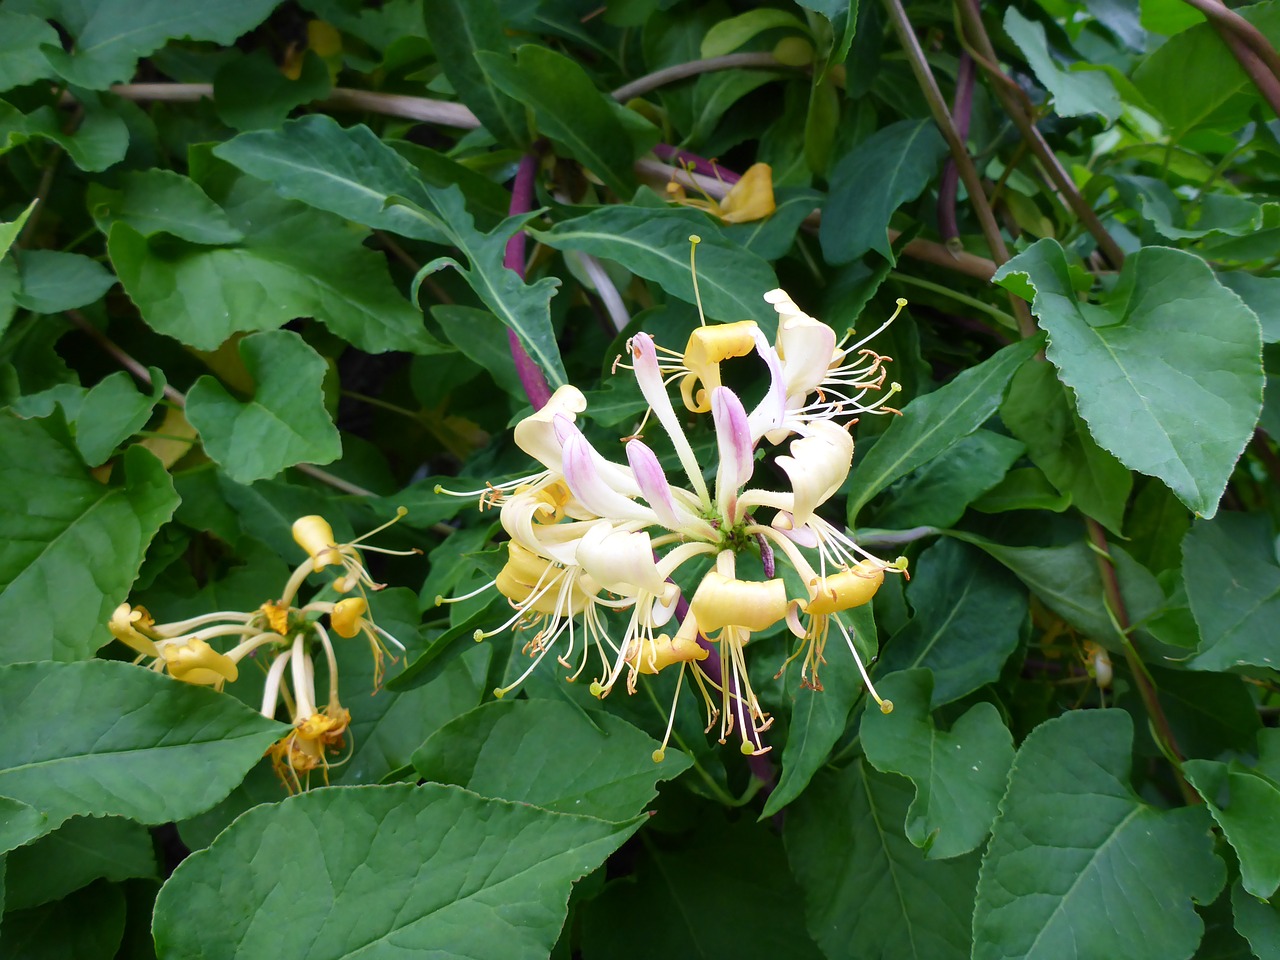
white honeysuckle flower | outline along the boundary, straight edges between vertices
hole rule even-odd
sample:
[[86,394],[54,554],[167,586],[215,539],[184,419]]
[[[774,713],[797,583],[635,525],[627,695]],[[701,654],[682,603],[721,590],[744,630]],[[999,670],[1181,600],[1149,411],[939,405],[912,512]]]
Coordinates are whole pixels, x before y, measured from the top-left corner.
[[[525,636],[524,651],[532,660],[519,678],[496,691],[501,696],[519,684],[549,654],[578,678],[592,661],[599,663],[591,693],[606,697],[621,679],[632,693],[640,676],[671,668],[690,672],[707,708],[708,731],[718,722],[721,742],[736,734],[744,754],[770,749],[760,738],[772,721],[751,687],[744,653],[753,635],[783,624],[803,642],[787,663],[803,655],[801,683],[820,689],[819,668],[833,622],[845,639],[872,696],[880,703],[842,613],[869,601],[888,573],[905,573],[905,559],[890,563],[871,556],[817,511],[840,490],[851,468],[854,442],[847,428],[862,414],[892,412],[885,404],[898,387],[884,388],[886,358],[865,347],[866,339],[846,346],[829,326],[804,313],[783,290],[764,295],[780,316],[777,337],[772,345],[754,320],[694,329],[682,354],[660,347],[644,332],[627,341],[628,365],[649,408],[638,429],[625,439],[626,464],[604,455],[583,431],[577,415],[587,413],[586,399],[575,387],[560,387],[546,405],[516,426],[516,443],[545,468],[541,472],[476,491],[485,505],[501,504],[501,524],[509,536],[506,562],[496,578],[467,597],[495,587],[513,610],[500,627],[475,633],[478,640],[512,628]],[[723,384],[723,364],[753,364],[769,381],[761,399],[749,413],[738,393]],[[651,418],[661,429],[684,476],[675,482],[641,432]],[[710,421],[716,459],[714,467],[699,460],[689,423]],[[758,555],[764,579],[738,577],[738,555]],[[775,564],[791,565],[804,589],[792,596]],[[714,556],[713,568],[691,579],[691,560]],[[620,639],[609,622],[622,611],[629,615]],[[678,382],[683,410],[674,405],[668,387]],[[666,736],[654,759],[661,759],[674,718],[674,699]]]

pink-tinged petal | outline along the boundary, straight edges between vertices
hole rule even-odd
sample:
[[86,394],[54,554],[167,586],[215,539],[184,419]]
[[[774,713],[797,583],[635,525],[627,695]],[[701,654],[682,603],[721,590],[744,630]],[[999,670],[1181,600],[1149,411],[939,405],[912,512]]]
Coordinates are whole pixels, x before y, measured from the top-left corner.
[[[633,497],[639,495],[639,489],[629,468],[609,460],[599,453],[587,440],[586,442],[595,470],[610,487],[625,497]],[[553,420],[553,426],[557,442],[563,446],[566,438],[571,434],[583,436],[573,420],[559,414]]]
[[710,498],[695,455],[679,421],[665,387],[652,339],[648,334],[639,333],[629,341],[633,362],[633,371],[643,396],[671,440],[677,455],[689,478],[690,482],[700,501],[706,506],[710,506]]
[[561,449],[555,434],[554,419],[558,416],[564,416],[571,422],[586,409],[587,403],[584,395],[574,386],[566,384],[557,389],[550,399],[541,409],[520,421],[514,429],[514,438],[519,448],[554,472],[561,472]]
[[808,526],[795,527],[790,513],[780,511],[775,516],[770,526],[799,546],[811,549],[816,549],[820,543],[815,531]]
[[633,596],[642,590],[652,595],[660,595],[665,592],[666,580],[657,567],[648,533],[619,530],[607,524],[601,524],[586,532],[577,545],[576,562],[604,588],[624,596]]
[[538,521],[547,515],[547,504],[530,491],[511,495],[503,501],[500,511],[500,520],[503,527],[512,540],[529,550],[551,558],[563,564],[573,564],[574,543],[590,524],[583,522],[549,524]]
[[642,495],[653,509],[662,525],[673,530],[678,529],[681,524],[669,482],[655,454],[641,440],[633,439],[626,443],[627,457]]
[[723,520],[731,524],[737,521],[734,513],[739,489],[750,479],[754,469],[754,459],[750,425],[744,407],[735,393],[724,387],[717,387],[711,393],[712,414],[715,426],[719,456],[716,484],[716,498]]
[[805,426],[808,435],[791,442],[790,448],[791,456],[779,456],[776,462],[786,473],[791,481],[794,498],[791,521],[795,527],[802,527],[812,517],[815,509],[833,495],[842,485],[850,470],[854,446],[853,440],[846,430],[828,421],[815,421]]
[[788,398],[801,400],[821,384],[836,357],[836,335],[833,329],[800,310],[785,291],[777,289],[765,294],[765,299],[773,305],[779,316],[777,346],[782,359]]
[[787,407],[787,393],[785,388],[783,366],[777,353],[758,328],[755,332],[756,350],[767,366],[770,374],[770,385],[766,393],[749,417],[751,438],[753,446],[763,436],[780,429],[783,424]]
[[598,469],[596,460],[599,456],[579,430],[562,418],[557,419],[557,431],[563,429],[563,465],[565,479],[575,498],[587,509],[599,517],[611,519],[639,520],[648,523],[657,522],[653,511],[636,503],[613,488]]

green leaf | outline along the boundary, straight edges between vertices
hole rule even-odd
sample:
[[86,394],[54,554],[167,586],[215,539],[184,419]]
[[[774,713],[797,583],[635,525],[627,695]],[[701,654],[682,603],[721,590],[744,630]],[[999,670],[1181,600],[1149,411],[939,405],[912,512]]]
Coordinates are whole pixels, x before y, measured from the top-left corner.
[[123,159],[129,144],[129,131],[117,108],[104,103],[103,97],[86,90],[78,90],[78,98],[84,111],[83,117],[72,132],[67,133],[64,117],[47,104],[27,114],[4,102],[0,102],[0,153],[35,139],[46,140],[63,148],[73,163],[82,170],[96,172],[104,170]]
[[414,198],[422,180],[412,165],[362,124],[345,129],[329,116],[316,114],[285,123],[279,130],[246,133],[216,146],[213,155],[272,185],[279,194],[367,226],[434,243],[448,243],[447,232],[401,206],[388,205],[389,198],[399,195]]
[[553,390],[567,381],[550,318],[550,300],[560,283],[559,277],[546,276],[531,284],[526,284],[519,274],[503,265],[507,239],[526,224],[528,215],[509,218],[487,234],[477,231],[460,189],[454,185],[445,190],[429,190],[428,203],[434,214],[418,207],[418,213],[448,232],[454,244],[469,261],[466,269],[453,257],[440,257],[423,267],[415,277],[413,288],[415,297],[422,281],[427,275],[447,266],[454,267],[488,308],[510,329],[516,333],[524,347],[541,368]]
[[14,242],[19,236],[27,220],[38,204],[39,200],[33,200],[26,208],[13,222],[0,222],[0,261],[2,261]]
[[[781,759],[782,773],[775,788],[770,794],[760,815],[762,819],[773,815],[788,805],[806,789],[815,774],[829,759],[832,749],[844,733],[853,706],[866,689],[846,649],[835,649],[829,656],[833,659],[821,673],[822,689],[816,690],[799,680],[800,661],[791,661],[786,668],[784,686],[792,702],[790,721]],[[861,652],[870,658],[879,647],[871,604],[844,611],[841,618],[856,638]]]
[[[1200,22],[1162,44],[1138,64],[1132,78],[1139,92],[1167,123],[1175,140],[1201,125],[1218,124],[1230,128],[1247,119],[1248,112],[1258,99],[1247,75],[1214,28],[1208,22]],[[1272,4],[1258,4],[1244,8],[1244,16],[1273,41],[1280,27],[1280,9]],[[1196,77],[1196,83],[1186,83],[1187,77]]]
[[146,423],[165,385],[164,375],[154,366],[151,370],[154,388],[152,397],[144,396],[135,388],[130,374],[121,371],[108,375],[86,394],[75,423],[76,445],[86,464],[96,467],[107,461],[118,446],[139,431]]
[[[729,824],[719,810],[700,809],[694,834],[677,842],[663,839],[645,844],[631,874],[612,881],[586,906],[582,924],[582,956],[612,960],[651,960],[656,957],[705,958],[733,957],[737,960],[819,960],[821,955],[804,928],[802,895],[788,869],[782,845],[772,832],[745,819]],[[620,935],[620,931],[633,929],[638,916],[661,919],[646,925],[642,935]],[[767,895],[761,895],[763,878],[767,883]]]
[[288,727],[267,719],[228,696],[180,682],[128,663],[94,660],[74,664],[32,663],[0,667],[0,696],[6,705],[6,739],[0,746],[0,793],[28,803],[46,814],[49,829],[74,816],[122,816],[152,824],[187,818],[221,800]]
[[1201,634],[1201,645],[1189,666],[1202,670],[1225,670],[1244,665],[1280,667],[1280,637],[1274,628],[1280,613],[1280,566],[1276,561],[1269,521],[1257,514],[1227,513],[1211,521],[1197,521],[1183,540],[1183,577],[1191,610]]
[[6,914],[0,936],[0,955],[28,960],[59,960],[64,957],[79,960],[113,960],[120,946],[125,928],[125,899],[117,886],[100,881],[60,901],[31,909]]
[[895,704],[891,715],[869,709],[862,716],[861,739],[868,760],[878,771],[906,776],[916,785],[916,795],[905,817],[905,834],[912,843],[925,850],[929,859],[945,859],[968,853],[984,843],[997,812],[1014,754],[1013,738],[992,703],[977,703],[954,722],[949,732],[936,729],[930,716],[933,682],[929,670],[915,669],[890,675],[879,683],[879,692]]
[[945,529],[958,522],[968,505],[996,486],[1026,449],[1021,441],[988,431],[979,430],[960,440],[905,478],[888,493],[885,504],[874,514],[874,526],[887,529],[906,529],[917,526],[932,526]]
[[[482,797],[457,787],[429,784],[349,787],[318,790],[250,810],[206,848],[181,863],[157,899],[153,929],[159,954],[167,958],[222,958],[285,955],[316,959],[422,951],[442,958],[546,956],[560,933],[572,882],[597,868],[641,823],[615,824]],[[294,918],[290,924],[260,923],[255,918],[284,915]]]
[[74,41],[73,51],[67,53],[58,46],[43,46],[43,52],[60,76],[75,86],[98,90],[131,79],[137,59],[158,50],[171,37],[229,45],[264,19],[275,7],[279,0],[228,0],[212,5],[201,0],[104,0],[86,5],[75,0],[18,0],[9,4],[10,10],[46,16],[58,22]]
[[896,262],[887,232],[890,219],[900,205],[917,197],[934,178],[947,151],[946,143],[931,120],[900,120],[881,128],[856,146],[837,163],[829,178],[834,187],[824,207],[819,236],[824,256],[830,264],[847,263],[874,249],[891,262]]
[[570,703],[547,700],[489,701],[438,729],[413,755],[412,761],[422,779],[459,785],[485,796],[531,804],[548,810],[585,815],[618,822],[637,815],[656,795],[656,781],[675,778],[692,764],[687,755],[670,750],[659,764],[652,759],[658,743],[627,722],[603,712],[588,714]]
[[703,59],[729,54],[737,50],[750,40],[762,33],[771,30],[789,28],[808,38],[809,28],[791,12],[769,8],[757,8],[717,22],[706,34],[701,43],[700,54]]
[[614,261],[636,274],[657,283],[666,293],[692,304],[696,301],[690,266],[690,235],[701,236],[696,255],[698,285],[707,317],[727,321],[754,318],[771,337],[778,315],[762,296],[779,285],[771,267],[759,257],[723,240],[714,224],[703,214],[693,210],[657,209],[613,204],[576,218],[558,223],[550,231],[529,231],[539,241],[557,249],[577,250]]
[[340,435],[325,409],[322,384],[328,365],[296,332],[280,330],[250,335],[239,342],[239,352],[256,388],[249,402],[238,402],[217,379],[206,375],[197,380],[189,392],[186,409],[188,419],[200,434],[207,453],[237,482],[246,483],[269,478],[298,463],[328,464],[342,455]]
[[1039,349],[1041,342],[1038,337],[1007,346],[985,361],[960,373],[953,381],[933,392],[913,399],[893,421],[853,471],[848,491],[849,501],[848,514],[851,525],[859,510],[879,491],[951,448],[956,442],[977,430],[998,408],[1010,379],[1023,362]]
[[1026,593],[1014,579],[970,546],[944,537],[922,554],[905,593],[916,614],[884,647],[876,669],[879,676],[920,667],[929,667],[933,674],[932,706],[939,706],[957,699],[998,678],[1006,660],[1016,648],[1027,612]]
[[436,345],[425,333],[422,314],[393,287],[384,256],[363,246],[363,235],[334,216],[279,198],[268,185],[245,177],[217,194],[233,225],[247,236],[241,247],[210,247],[164,237],[145,238],[125,222],[112,225],[107,247],[120,281],[151,327],[199,349],[212,350],[237,331],[272,330],[297,317],[314,317],[361,350],[373,353],[395,350],[432,352]]
[[[1115,624],[1109,615],[1096,553],[1084,540],[1058,547],[1014,547],[993,543],[982,538],[953,532],[955,536],[978,546],[1008,568],[1051,610],[1086,636],[1104,643],[1119,642]],[[1116,567],[1122,595],[1131,623],[1140,622],[1164,605],[1164,594],[1152,574],[1113,544],[1109,549]]]
[[806,919],[810,932],[829,959],[850,957],[858,945],[867,945],[867,955],[902,960],[966,960],[969,956],[970,924],[978,866],[976,855],[944,861],[931,861],[901,833],[914,793],[908,780],[878,773],[860,760],[842,771],[821,774],[789,813],[783,834],[789,860],[806,897]]
[[524,391],[511,354],[509,342],[499,322],[489,311],[460,305],[441,305],[430,308],[432,317],[439,325],[445,339],[456,346],[464,355],[490,374],[494,381],[508,394],[524,401]]
[[1058,493],[1038,467],[1025,467],[1011,470],[1003,480],[972,504],[975,510],[985,513],[999,513],[1020,510],[1032,510],[1041,509],[1062,514],[1070,505],[1070,497]]
[[1096,440],[1129,468],[1162,479],[1193,512],[1212,517],[1234,466],[1250,437],[1261,408],[1263,378],[1259,321],[1235,294],[1220,285],[1203,259],[1182,251],[1150,246],[1127,258],[1116,287],[1103,307],[1082,304],[1074,295],[1064,251],[1055,241],[1042,239],[999,269],[994,281],[1022,296],[1028,284],[1035,290],[1031,308],[1050,337],[1046,352],[1076,396],[1080,412]]
[[236,243],[244,239],[244,234],[232,224],[226,214],[193,180],[172,171],[153,169],[126,173],[120,180],[120,190],[111,190],[95,183],[90,185],[87,195],[91,214],[102,233],[109,233],[112,223],[123,221],[144,237],[167,234],[198,244],[216,245]]
[[503,28],[503,19],[494,0],[425,0],[423,5],[427,32],[445,75],[463,103],[467,105],[494,139],[509,147],[525,148],[530,140],[523,102],[507,96],[481,67],[476,54],[482,52],[509,58],[509,43]]
[[1248,941],[1254,956],[1261,960],[1280,960],[1280,909],[1275,902],[1260,901],[1247,893],[1238,880],[1232,887],[1231,898],[1236,928]]
[[1203,798],[1207,807],[1239,857],[1242,882],[1246,891],[1261,899],[1269,899],[1280,886],[1280,852],[1274,842],[1274,826],[1280,816],[1280,788],[1272,781],[1235,761],[1230,764],[1207,760],[1193,759],[1183,762],[1183,772],[1189,782]]
[[269,53],[260,48],[245,56],[228,61],[215,74],[213,83],[214,103],[219,118],[237,131],[278,127],[295,108],[327,96],[332,86],[328,69],[323,60],[312,51],[306,51],[301,60],[300,74],[296,79],[286,76]]
[[1043,25],[1027,18],[1011,7],[1006,9],[1003,24],[1004,30],[1021,51],[1038,80],[1051,93],[1054,111],[1060,116],[1071,117],[1099,114],[1109,121],[1115,121],[1120,115],[1122,108],[1121,99],[1109,77],[1103,72],[1077,72],[1064,70],[1058,66],[1049,48]]
[[18,306],[36,313],[55,313],[84,306],[100,299],[116,283],[116,279],[104,266],[84,255],[48,250],[23,251],[16,259],[23,289],[13,299]]
[[53,71],[41,48],[46,45],[59,46],[59,38],[54,28],[40,17],[0,9],[0,92],[52,77]]
[[1280,277],[1271,276],[1263,277],[1253,275],[1242,270],[1220,271],[1215,274],[1220,283],[1238,294],[1259,318],[1262,328],[1262,336],[1264,343],[1280,342]]
[[1048,363],[1028,362],[1014,374],[1007,397],[1000,410],[1002,421],[1026,446],[1028,456],[1062,494],[1070,496],[1073,504],[1115,533],[1120,534],[1125,508],[1134,482],[1130,471],[1096,442],[1076,413],[1071,398],[1056,376],[1053,367]]
[[621,199],[628,199],[634,191],[633,163],[635,156],[631,138],[604,93],[598,90],[582,66],[576,61],[543,46],[528,43],[519,48],[514,64],[508,54],[477,50],[475,57],[486,77],[497,87],[532,110],[539,133],[550,139],[595,175]]
[[1120,710],[1073,711],[1041,724],[1025,739],[1014,761],[1008,788],[982,868],[973,923],[975,960],[1015,956],[1027,958],[1124,956],[1133,960],[1161,960],[1192,955],[1204,929],[1192,903],[1211,903],[1225,880],[1225,867],[1213,851],[1205,812],[1191,807],[1165,812],[1143,803],[1128,784],[1133,733],[1131,716]]
[[99,818],[78,817],[67,821],[55,831],[28,845],[12,851],[5,859],[5,910],[27,909],[60,899],[98,879],[117,881],[135,877],[156,877],[156,859],[150,832],[140,824],[117,817]]
[[64,428],[52,420],[23,421],[0,412],[0,499],[9,507],[0,513],[0,539],[8,544],[0,559],[0,621],[22,625],[22,629],[7,631],[0,650],[0,662],[50,659],[75,661],[89,656],[111,637],[105,625],[112,611],[126,596],[154,534],[172,515],[178,502],[170,478],[158,460],[146,450],[130,447],[122,461],[123,484],[107,486],[99,482],[85,469]]
[[[30,841],[46,832],[45,815],[30,805],[8,797],[0,796],[0,853],[5,853]],[[4,892],[2,878],[0,878],[0,895]],[[7,858],[0,857],[0,867],[6,862]],[[4,904],[4,899],[0,897],[0,905]]]

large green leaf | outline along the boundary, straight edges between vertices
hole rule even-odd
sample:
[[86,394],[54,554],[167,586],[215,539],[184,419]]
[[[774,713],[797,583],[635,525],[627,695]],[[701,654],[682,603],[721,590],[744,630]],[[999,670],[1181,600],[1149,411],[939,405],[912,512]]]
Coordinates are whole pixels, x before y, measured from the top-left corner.
[[[159,953],[166,958],[278,956],[330,959],[429,953],[440,958],[514,958],[546,956],[560,933],[572,882],[592,871],[641,825],[639,821],[618,824],[482,797],[452,785],[330,787],[250,810],[206,848],[185,859],[158,896],[153,927]],[[272,916],[289,916],[290,923],[259,922]]]
[[1041,724],[1024,741],[1014,761],[1008,788],[982,868],[973,923],[975,960],[1124,956],[1130,960],[1169,960],[1193,955],[1204,927],[1192,904],[1212,902],[1225,881],[1225,868],[1213,850],[1205,811],[1191,807],[1165,812],[1142,802],[1128,783],[1133,733],[1130,715],[1120,710],[1074,711]]
[[151,416],[155,403],[159,400],[165,385],[164,374],[154,366],[151,370],[153,389],[151,397],[144,395],[137,390],[130,374],[120,370],[107,376],[86,393],[75,421],[76,445],[87,465],[96,467],[105,462],[119,445],[139,431]]
[[75,660],[87,657],[111,637],[105,625],[112,611],[126,596],[154,534],[172,515],[178,501],[170,478],[158,460],[140,447],[129,448],[123,459],[121,484],[104,485],[88,473],[61,423],[52,419],[24,421],[0,412],[0,498],[7,506],[0,514],[0,540],[6,544],[0,555],[0,621],[13,625],[0,641],[0,663],[42,659]]
[[0,667],[0,697],[6,705],[6,739],[0,746],[0,793],[32,805],[47,815],[46,827],[52,829],[73,816],[123,816],[151,824],[183,819],[207,808],[227,794],[287,727],[263,717],[232,698],[125,663],[96,660],[73,664],[41,662]]
[[[696,255],[698,288],[707,317],[727,321],[755,318],[767,332],[776,328],[777,314],[762,296],[779,285],[771,267],[756,255],[725,241],[704,214],[690,210],[612,205],[555,225],[550,231],[530,231],[541,242],[558,249],[577,250],[617,262],[633,272],[657,283],[666,293],[690,303],[696,302],[690,262],[690,235],[701,236]],[[674,350],[684,344],[672,344]]]
[[931,859],[944,859],[965,854],[984,844],[997,811],[1014,755],[1013,738],[993,704],[980,702],[969,709],[945,731],[936,728],[930,716],[933,682],[929,670],[915,669],[891,675],[879,683],[879,692],[895,704],[891,715],[870,709],[863,714],[860,737],[869,762],[883,773],[906,775],[915,784],[916,793],[905,819],[905,835]]
[[116,282],[116,278],[98,262],[84,255],[48,250],[22,251],[17,260],[23,290],[14,297],[15,303],[22,308],[39,313],[55,313],[84,306],[101,298]]
[[387,206],[389,196],[415,196],[421,179],[411,164],[363,125],[344,128],[328,115],[316,114],[285,123],[280,129],[242,134],[215,147],[214,155],[267,182],[282,195],[365,225],[417,239],[446,244],[447,233],[401,206]]
[[1196,522],[1183,540],[1183,577],[1191,610],[1201,634],[1201,645],[1190,665],[1199,670],[1224,670],[1243,665],[1280,667],[1280,637],[1275,628],[1280,611],[1280,566],[1276,561],[1269,522],[1263,516],[1229,512],[1213,520]]
[[64,957],[79,960],[112,960],[120,947],[125,928],[125,901],[119,887],[100,881],[60,901],[29,909],[6,914],[0,934],[0,955],[27,960],[59,960]]
[[1183,771],[1189,782],[1204,799],[1207,807],[1239,857],[1242,883],[1249,893],[1261,899],[1270,898],[1280,886],[1280,851],[1274,842],[1275,825],[1280,819],[1280,788],[1271,780],[1235,761],[1229,764],[1215,761],[1194,759],[1184,762]]
[[1120,534],[1126,504],[1133,485],[1132,473],[1113,456],[1097,444],[1076,413],[1067,391],[1058,380],[1051,364],[1028,361],[1014,376],[1007,397],[1000,410],[1002,420],[1012,433],[1026,444],[1027,454],[1060,492],[1071,497],[1072,503],[1084,513],[1098,520],[1114,533]]
[[874,526],[890,529],[905,529],[917,526],[951,527],[961,518],[969,504],[996,487],[1027,449],[1021,441],[982,429],[962,438],[897,484],[886,494],[885,503],[874,514]]
[[1060,68],[1050,51],[1043,25],[1027,18],[1011,7],[1006,9],[1003,22],[1004,30],[1020,49],[1038,80],[1052,94],[1054,111],[1061,116],[1071,117],[1097,114],[1113,122],[1120,115],[1122,106],[1120,97],[1106,73],[1096,71],[1072,72]]
[[214,75],[213,88],[215,107],[220,119],[237,130],[251,130],[278,127],[296,107],[327,97],[333,84],[326,63],[311,50],[303,53],[296,77],[283,73],[270,52],[260,48],[246,55],[226,61]]
[[33,843],[10,852],[4,862],[5,910],[25,909],[60,899],[100,878],[116,881],[137,877],[156,876],[156,858],[150,833],[142,824],[117,817],[78,817],[67,821],[58,829]]
[[246,237],[240,245],[226,247],[197,244],[163,235],[147,238],[127,222],[116,222],[110,228],[108,250],[121,282],[151,327],[199,349],[213,350],[234,332],[274,329],[298,317],[314,317],[355,346],[372,353],[393,350],[432,352],[435,342],[425,334],[421,312],[393,287],[384,257],[363,245],[363,235],[337,217],[279,197],[268,185],[244,176],[224,190],[205,185],[214,200],[222,205],[233,227]]
[[263,20],[280,0],[227,0],[213,5],[199,0],[103,0],[88,4],[72,0],[15,0],[8,5],[12,11],[37,14],[56,21],[71,37],[75,44],[69,53],[54,45],[41,48],[56,71],[71,84],[91,89],[104,89],[114,83],[130,80],[138,57],[147,56],[172,38],[213,41],[227,46]]
[[932,704],[936,706],[953,701],[998,678],[1006,660],[1016,647],[1027,613],[1027,594],[1015,580],[972,547],[945,537],[922,554],[906,595],[916,615],[885,644],[876,669],[880,677],[899,670],[928,667],[933,675]]
[[[790,691],[791,713],[786,740],[781,753],[782,773],[761,814],[762,818],[771,816],[784,808],[803,792],[815,774],[828,760],[832,749],[844,732],[854,704],[865,688],[847,650],[837,641],[828,656],[830,660],[821,673],[822,690],[815,690],[799,681],[800,660],[790,661],[784,675],[784,689]],[[867,604],[841,613],[841,618],[858,640],[860,649],[872,656],[879,647],[871,604]]]
[[40,18],[6,10],[0,10],[0,92],[52,76],[52,68],[41,49],[45,45],[58,45],[59,38],[52,25]]
[[1046,353],[1076,395],[1079,410],[1097,442],[1130,468],[1162,479],[1191,510],[1209,518],[1214,514],[1233,467],[1250,438],[1261,409],[1263,377],[1259,320],[1237,295],[1219,284],[1207,264],[1194,254],[1151,246],[1127,258],[1115,288],[1102,307],[1081,303],[1074,293],[1064,252],[1056,241],[1042,239],[999,269],[994,280],[1033,303],[1031,308],[1050,337]]
[[508,57],[509,44],[496,0],[424,0],[423,9],[427,33],[445,74],[462,102],[468,106],[495,140],[509,147],[525,147],[530,139],[522,98],[512,99],[501,90],[481,67],[476,55],[480,51]]
[[985,361],[964,371],[948,384],[907,404],[852,473],[849,488],[849,520],[853,521],[861,507],[885,487],[948,450],[955,442],[975,431],[995,412],[1016,369],[1040,347],[1039,338],[1033,338],[1006,347]]
[[912,787],[907,779],[878,773],[860,760],[841,772],[821,774],[787,815],[784,836],[789,862],[805,894],[807,927],[829,960],[863,956],[897,960],[968,960],[970,925],[978,867],[977,855],[942,861],[931,861],[903,835],[902,828],[912,801]]
[[[45,816],[29,804],[7,797],[0,796],[0,854],[29,842],[45,832]],[[0,895],[4,892],[3,882],[0,880]],[[0,866],[7,859],[0,857]],[[0,907],[5,900],[0,896]]]
[[115,221],[124,221],[145,237],[165,233],[194,243],[215,245],[236,243],[244,238],[244,233],[232,224],[226,214],[194,181],[173,171],[152,169],[127,173],[121,177],[119,189],[112,190],[95,183],[90,185],[87,195],[90,211],[100,230],[107,234]]
[[947,151],[946,143],[931,120],[907,119],[885,126],[860,143],[837,163],[829,178],[834,187],[824,207],[819,235],[823,252],[828,262],[835,264],[847,263],[874,249],[891,262],[895,260],[888,234],[889,220],[900,205],[917,197],[934,178]]
[[1239,881],[1232,885],[1231,898],[1236,928],[1248,940],[1254,956],[1260,960],[1280,960],[1280,906],[1273,902],[1260,901],[1246,892]]
[[[728,824],[720,811],[699,809],[697,826],[691,835],[672,842],[663,837],[647,843],[631,874],[613,881],[586,906],[582,926],[582,954],[586,960],[651,960],[656,957],[678,957],[693,960],[732,957],[736,960],[818,960],[821,955],[804,928],[802,895],[788,869],[782,844],[768,827],[755,825],[745,818]],[[631,929],[637,916],[661,918],[633,936],[619,933]],[[767,884],[767,895],[762,895],[762,881]]]
[[104,104],[103,96],[81,89],[78,96],[85,115],[72,131],[68,132],[63,116],[48,105],[41,106],[27,114],[7,103],[0,101],[0,154],[32,140],[46,140],[64,149],[72,162],[82,170],[95,172],[104,170],[122,160],[129,146],[129,129],[118,110]]
[[342,454],[340,435],[325,409],[322,386],[327,364],[296,332],[281,330],[250,335],[239,342],[239,352],[256,387],[249,402],[237,401],[215,377],[203,376],[190,388],[186,409],[188,420],[199,431],[207,453],[238,483],[267,479],[298,463],[328,464]]
[[459,785],[486,796],[532,804],[546,809],[620,822],[638,814],[656,795],[656,783],[679,775],[692,764],[687,755],[670,749],[659,764],[651,758],[659,743],[627,722],[604,712],[588,715],[571,703],[546,700],[489,701],[438,729],[414,754],[412,762],[422,779]]
[[631,169],[635,154],[631,139],[606,94],[598,90],[585,70],[577,61],[541,45],[527,44],[520,47],[514,62],[505,54],[477,50],[476,59],[487,78],[502,92],[532,109],[539,133],[549,138],[595,175],[620,198],[628,199],[634,191],[634,179]]

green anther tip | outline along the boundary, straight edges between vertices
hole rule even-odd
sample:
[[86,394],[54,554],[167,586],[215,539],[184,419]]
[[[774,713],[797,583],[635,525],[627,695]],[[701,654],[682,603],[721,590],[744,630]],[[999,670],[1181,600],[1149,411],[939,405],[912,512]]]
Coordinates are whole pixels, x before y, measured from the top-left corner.
[[750,756],[755,753],[755,746],[748,741],[744,741],[740,747],[740,751],[743,755]]
[[434,493],[438,495],[443,493],[443,488],[441,484],[436,484],[434,487]]
[[397,518],[401,518],[405,516],[409,513],[409,509],[402,505],[396,507],[396,512]]
[[896,303],[899,307],[905,307],[908,303],[907,299],[903,298],[897,298]]
[[888,714],[892,713],[894,706],[893,701],[886,699],[880,702],[880,709],[883,714]]
[[504,688],[495,688],[493,692],[495,697],[498,699],[502,699],[508,691]]
[[477,642],[481,642],[484,638],[484,632],[480,629],[476,629],[473,634],[473,639]]
[[593,697],[600,698],[604,692],[603,686],[597,681],[593,681],[589,688],[589,692]]
[[436,595],[435,600],[435,606],[441,606],[444,602],[444,597],[441,595]]
[[653,750],[652,757],[653,763],[661,763],[665,756],[665,752],[661,749]]
[[701,242],[701,236],[694,234],[689,235],[689,242],[696,244]]

